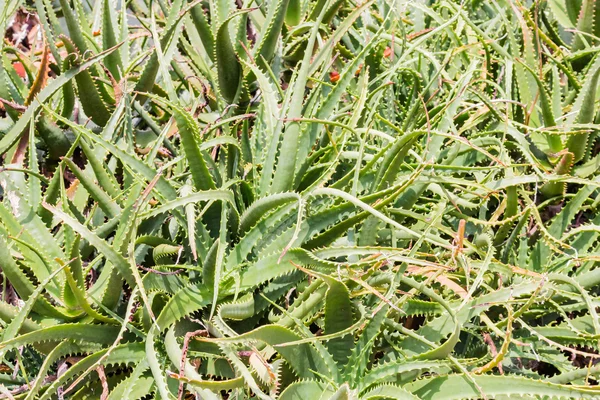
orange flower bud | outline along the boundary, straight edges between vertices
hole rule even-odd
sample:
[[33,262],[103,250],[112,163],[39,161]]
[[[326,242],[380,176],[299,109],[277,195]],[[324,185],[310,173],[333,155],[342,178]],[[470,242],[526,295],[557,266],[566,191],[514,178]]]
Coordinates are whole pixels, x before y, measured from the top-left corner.
[[331,71],[329,74],[330,82],[332,83],[336,83],[340,78],[340,74],[336,71]]
[[364,64],[360,64],[360,65],[355,73],[355,76],[359,76],[359,75],[361,72],[363,68]]
[[22,78],[26,78],[26,72],[21,62],[15,62],[14,64],[13,62],[13,67],[16,73]]

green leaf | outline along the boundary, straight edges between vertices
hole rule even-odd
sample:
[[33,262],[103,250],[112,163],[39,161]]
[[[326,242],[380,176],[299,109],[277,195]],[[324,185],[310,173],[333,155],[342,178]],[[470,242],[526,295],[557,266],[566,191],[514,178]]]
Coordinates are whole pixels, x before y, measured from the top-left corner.
[[598,396],[598,390],[591,388],[581,388],[576,386],[551,384],[543,381],[514,376],[495,376],[485,375],[472,377],[477,386],[466,376],[462,374],[457,374],[423,379],[407,385],[403,387],[423,400],[430,399],[476,399],[481,397],[483,392],[487,396],[529,396],[532,392],[539,396],[575,398],[579,399],[594,398]]
[[42,103],[49,99],[52,95],[67,83],[74,77],[92,66],[117,49],[119,47],[114,47],[88,59],[79,65],[62,74],[49,83],[36,97],[29,106],[18,121],[0,140],[0,155],[5,154],[8,149],[15,143]]

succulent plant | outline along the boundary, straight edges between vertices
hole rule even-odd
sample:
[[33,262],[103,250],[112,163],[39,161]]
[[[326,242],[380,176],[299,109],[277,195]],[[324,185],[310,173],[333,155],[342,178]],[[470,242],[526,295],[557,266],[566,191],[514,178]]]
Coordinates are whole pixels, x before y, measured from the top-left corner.
[[600,197],[597,94],[600,75],[596,0],[507,1],[347,0],[193,1],[1,1],[0,23],[7,36],[0,46],[0,268],[2,272],[0,308],[0,397],[20,399],[243,399],[331,399],[598,398],[600,320],[598,314]]

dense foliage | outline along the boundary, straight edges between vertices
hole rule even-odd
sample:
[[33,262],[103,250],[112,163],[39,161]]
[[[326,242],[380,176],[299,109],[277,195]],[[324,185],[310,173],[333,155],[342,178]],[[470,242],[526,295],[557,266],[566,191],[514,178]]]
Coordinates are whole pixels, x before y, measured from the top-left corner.
[[0,46],[0,266],[2,271],[0,397],[20,399],[244,399],[443,399],[521,397],[598,398],[599,355],[600,159],[598,142],[600,59],[600,4],[595,0],[377,0],[157,1],[0,0],[0,24],[6,37]]

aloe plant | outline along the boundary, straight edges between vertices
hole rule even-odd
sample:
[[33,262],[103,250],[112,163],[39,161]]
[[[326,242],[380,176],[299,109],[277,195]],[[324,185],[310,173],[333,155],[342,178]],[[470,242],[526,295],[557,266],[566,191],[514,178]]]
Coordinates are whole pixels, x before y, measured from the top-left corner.
[[599,70],[595,1],[370,1],[362,2],[275,0],[266,3],[222,1],[93,2],[36,0],[33,5],[17,0],[0,3],[2,27],[8,30],[25,11],[34,16],[38,42],[24,44],[9,36],[0,46],[0,155],[0,267],[2,272],[0,397],[24,399],[260,398],[265,399],[438,399],[543,397],[598,398],[598,283],[598,193],[597,98]]

